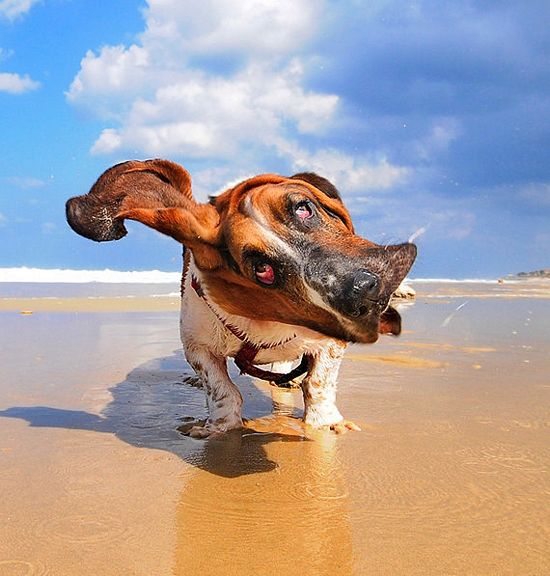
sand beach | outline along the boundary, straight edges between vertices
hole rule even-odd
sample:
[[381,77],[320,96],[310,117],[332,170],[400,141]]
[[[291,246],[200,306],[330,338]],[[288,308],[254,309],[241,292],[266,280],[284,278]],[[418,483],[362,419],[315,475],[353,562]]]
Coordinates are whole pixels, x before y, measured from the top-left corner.
[[338,436],[328,432],[306,433],[300,424],[301,394],[234,374],[243,395],[247,429],[217,440],[193,440],[177,430],[187,419],[205,416],[203,392],[192,385],[179,343],[177,287],[129,292],[114,286],[102,289],[0,283],[0,576],[171,575],[541,575],[550,574],[550,282],[541,279],[510,282],[412,282],[418,298],[401,306],[404,330],[400,338],[384,337],[374,345],[350,345],[340,373],[339,408],[364,429]]

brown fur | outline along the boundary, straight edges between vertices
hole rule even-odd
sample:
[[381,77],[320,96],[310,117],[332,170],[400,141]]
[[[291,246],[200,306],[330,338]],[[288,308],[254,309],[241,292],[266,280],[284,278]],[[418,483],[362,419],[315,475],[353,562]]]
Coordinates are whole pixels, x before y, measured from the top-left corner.
[[[72,227],[80,234],[99,241],[119,238],[126,233],[123,223],[124,219],[136,220],[174,238],[192,251],[195,263],[204,274],[204,281],[214,300],[230,314],[245,316],[250,314],[249,302],[254,302],[254,316],[259,319],[301,325],[329,334],[344,336],[337,328],[337,321],[322,308],[309,300],[301,282],[293,281],[289,274],[284,291],[268,290],[255,281],[250,265],[242,258],[246,250],[269,255],[274,250],[261,227],[253,226],[250,210],[267,217],[272,233],[290,243],[295,232],[287,224],[287,202],[293,197],[308,199],[316,203],[322,224],[308,232],[310,240],[327,251],[341,254],[352,259],[376,244],[355,235],[351,218],[333,184],[316,174],[306,173],[289,178],[274,174],[263,174],[247,180],[226,191],[209,203],[197,203],[192,196],[190,175],[178,164],[165,160],[129,161],[115,166],[102,175],[87,195],[71,199],[67,204],[67,217]],[[380,332],[397,332],[397,316],[388,313],[380,325]]]
[[182,324],[182,339],[186,357],[204,383],[210,414],[206,424],[192,427],[189,433],[199,438],[240,427],[242,398],[227,374],[226,356],[234,357],[238,366],[251,366],[250,374],[269,374],[253,366],[256,357],[264,362],[302,360],[306,374],[302,382],[305,422],[316,427],[328,426],[337,431],[358,427],[342,418],[335,404],[337,373],[347,341],[374,342],[380,333],[399,334],[401,327],[400,315],[387,304],[415,259],[417,249],[411,244],[380,246],[356,235],[351,218],[336,188],[328,180],[310,172],[288,177],[267,173],[241,182],[207,203],[199,203],[192,197],[190,176],[184,168],[167,160],[128,161],[113,167],[103,173],[88,194],[69,199],[66,209],[68,222],[77,233],[97,241],[117,240],[126,234],[124,219],[133,219],[170,236],[185,246],[184,269],[182,281],[182,317],[191,317],[191,325]]

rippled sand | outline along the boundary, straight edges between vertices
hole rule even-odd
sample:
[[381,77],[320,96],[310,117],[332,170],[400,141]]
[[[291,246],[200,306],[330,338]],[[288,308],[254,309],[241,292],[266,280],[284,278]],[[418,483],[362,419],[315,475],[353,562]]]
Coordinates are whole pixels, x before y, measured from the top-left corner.
[[405,331],[399,339],[386,337],[374,346],[351,346],[341,370],[339,402],[343,414],[361,424],[363,432],[336,436],[329,433],[306,434],[300,423],[301,395],[236,376],[244,396],[247,428],[222,440],[200,441],[183,437],[176,429],[189,418],[205,416],[202,392],[184,380],[190,373],[179,349],[177,312],[170,303],[118,308],[115,300],[100,300],[90,307],[59,303],[4,301],[0,319],[0,575],[264,575],[466,575],[542,575],[550,573],[550,477],[550,309],[544,284],[535,294],[511,288],[505,299],[493,293],[496,286],[419,286],[417,302],[402,309]]

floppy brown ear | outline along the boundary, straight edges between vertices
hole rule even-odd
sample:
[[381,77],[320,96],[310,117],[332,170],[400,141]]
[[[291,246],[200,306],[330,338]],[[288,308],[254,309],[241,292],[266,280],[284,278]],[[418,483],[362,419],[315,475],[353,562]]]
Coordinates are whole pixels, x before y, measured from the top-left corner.
[[341,197],[339,192],[335,186],[331,182],[325,178],[315,173],[311,172],[305,172],[303,173],[299,173],[292,176],[291,175],[291,179],[296,179],[304,181],[312,185],[316,188],[324,193],[329,197],[333,199],[341,201]]
[[156,159],[143,161],[131,161],[113,166],[102,174],[87,194],[69,199],[66,204],[66,215],[68,223],[74,231],[85,237],[98,242],[104,241],[117,240],[126,235],[127,231],[123,223],[124,213],[134,209],[158,209],[180,207],[188,209],[197,205],[191,195],[191,180],[187,171],[181,165],[165,160]]
[[142,223],[187,245],[199,242],[213,245],[217,244],[217,236],[219,219],[217,211],[211,204],[195,204],[194,206],[185,208],[135,208],[118,213],[120,218],[131,219]]
[[220,237],[219,214],[213,205],[190,202],[189,206],[185,207],[165,208],[136,208],[125,211],[119,214],[119,218],[126,218],[138,221],[156,230],[173,238],[192,250],[195,261],[198,267],[202,269],[215,269],[223,265],[223,260],[218,249]]

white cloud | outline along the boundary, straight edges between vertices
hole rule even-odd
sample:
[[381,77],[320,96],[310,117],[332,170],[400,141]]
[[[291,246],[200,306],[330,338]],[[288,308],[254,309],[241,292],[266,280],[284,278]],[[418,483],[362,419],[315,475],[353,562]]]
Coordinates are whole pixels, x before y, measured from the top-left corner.
[[40,179],[31,177],[22,177],[16,176],[12,177],[7,177],[2,180],[18,188],[23,189],[34,189],[42,187],[46,184],[44,181]]
[[475,214],[467,210],[462,210],[454,208],[450,208],[428,213],[429,220],[429,227],[433,227],[438,231],[441,236],[452,239],[461,240],[471,235],[474,230],[476,222],[476,218]]
[[359,217],[356,227],[359,233],[379,242],[386,243],[404,242],[414,235],[418,242],[434,243],[442,240],[461,241],[469,237],[476,231],[477,217],[466,199],[443,199],[424,191],[415,191],[402,196],[376,197],[372,203],[369,197],[359,196],[350,198],[348,203],[352,217]]
[[7,218],[0,212],[0,227],[4,226],[7,222]]
[[[105,46],[97,53],[88,51],[67,93],[70,102],[108,123],[91,148],[93,154],[164,156],[207,159],[215,163],[231,162],[235,169],[227,177],[234,178],[245,167],[263,169],[266,159],[278,158],[290,170],[318,170],[332,178],[345,189],[389,188],[407,175],[407,168],[393,165],[384,157],[369,162],[365,158],[349,156],[340,151],[327,149],[322,143],[342,118],[339,95],[307,89],[306,85],[308,58],[303,54],[308,40],[318,33],[326,5],[325,0],[149,0],[144,14],[146,26],[137,43],[130,46]],[[222,175],[210,169],[205,181]],[[309,142],[305,150],[304,137]]]
[[31,79],[28,75],[21,76],[21,75],[13,73],[0,73],[0,92],[7,92],[13,94],[19,94],[37,89],[40,85],[40,83]]
[[434,121],[428,134],[421,139],[415,142],[414,146],[417,157],[422,160],[431,160],[433,156],[448,149],[451,144],[460,136],[462,131],[459,123],[457,119],[449,117],[439,118]]
[[[164,52],[164,57],[185,58],[198,54],[204,55],[236,53],[272,57],[291,53],[300,48],[315,30],[315,23],[321,15],[325,4],[323,0],[149,0],[145,13],[147,28],[142,37],[143,44],[148,46],[158,55]],[[171,47],[169,55],[165,53],[167,44]]]
[[391,188],[404,182],[409,174],[409,168],[390,164],[386,158],[382,157],[374,161],[365,158],[353,157],[333,149],[322,149],[312,154],[296,148],[288,154],[292,157],[293,170],[298,171],[313,171],[321,174],[330,180],[343,191],[353,193],[373,189],[383,190]]
[[540,206],[550,206],[550,183],[541,182],[539,183],[531,183],[524,186],[519,192],[520,199],[528,201],[530,203]]
[[147,90],[148,86],[163,83],[159,73],[150,64],[148,51],[143,48],[133,45],[127,48],[120,46],[104,46],[97,55],[89,50],[81,62],[81,69],[70,86],[67,97],[70,102],[89,110],[103,119],[121,119],[122,111],[128,103]]
[[[34,90],[40,87],[40,83],[31,79],[28,75],[22,75],[15,73],[0,72],[0,92],[5,92],[13,94],[19,94]],[[13,51],[4,49],[0,47],[0,62],[8,60],[13,56]],[[0,19],[2,16],[2,8],[5,3],[0,0]]]
[[21,16],[25,14],[31,9],[33,5],[41,1],[42,0],[0,0],[0,16],[11,21],[16,19]]
[[137,146],[148,155],[179,154],[189,157],[231,158],[238,154],[245,142],[253,142],[257,145],[270,147],[276,139],[286,135],[285,124],[290,123],[297,133],[319,134],[331,120],[338,102],[337,96],[306,92],[301,85],[301,68],[293,61],[289,66],[276,72],[254,63],[229,78],[211,76],[199,71],[186,71],[180,82],[161,85],[150,99],[135,97],[120,129],[105,129],[92,148],[94,153],[111,153],[120,149],[130,149]]

